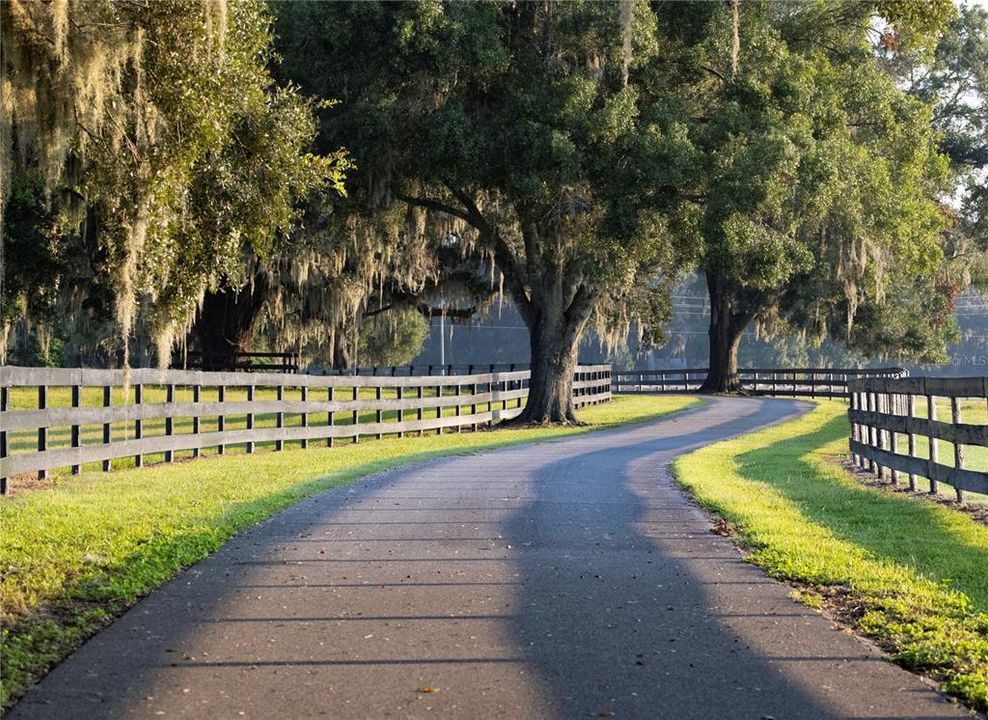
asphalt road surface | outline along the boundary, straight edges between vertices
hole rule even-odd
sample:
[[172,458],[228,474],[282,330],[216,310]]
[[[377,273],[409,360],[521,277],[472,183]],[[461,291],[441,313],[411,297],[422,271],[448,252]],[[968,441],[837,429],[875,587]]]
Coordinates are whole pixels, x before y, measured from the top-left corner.
[[788,599],[790,589],[743,562],[730,541],[711,532],[711,520],[683,496],[665,472],[669,460],[686,451],[797,415],[806,406],[782,400],[721,399],[703,408],[646,424],[406,467],[309,499],[234,539],[226,547],[154,592],[46,677],[9,713],[10,720],[29,718],[557,718],[782,719],[966,717],[919,678],[888,663],[872,647],[835,628],[828,619]]

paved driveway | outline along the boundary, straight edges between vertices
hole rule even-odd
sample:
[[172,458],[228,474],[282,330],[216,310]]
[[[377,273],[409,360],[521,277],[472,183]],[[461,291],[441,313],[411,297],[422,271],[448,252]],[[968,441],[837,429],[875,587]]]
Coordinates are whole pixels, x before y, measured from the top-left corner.
[[965,717],[915,676],[886,663],[871,647],[834,628],[827,619],[787,599],[789,589],[742,562],[729,541],[710,532],[710,520],[683,497],[665,473],[667,463],[682,452],[798,414],[805,406],[781,400],[719,399],[704,408],[633,427],[434,462],[390,472],[305,501],[260,525],[152,594],[55,670],[9,714],[12,718],[595,718],[745,719]]

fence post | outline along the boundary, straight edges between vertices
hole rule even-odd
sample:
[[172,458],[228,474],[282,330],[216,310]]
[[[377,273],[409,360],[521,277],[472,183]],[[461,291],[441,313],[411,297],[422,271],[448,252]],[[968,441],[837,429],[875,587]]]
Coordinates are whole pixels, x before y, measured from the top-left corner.
[[[81,429],[78,424],[72,424],[70,431],[70,446],[73,448],[80,448]],[[81,405],[81,395],[82,389],[80,385],[73,385],[71,389],[71,406],[78,409]],[[71,475],[79,475],[81,471],[81,466],[77,464],[71,466]],[[138,419],[135,423],[135,437],[139,438],[140,421]],[[140,468],[139,455],[135,459],[135,465]]]
[[[37,449],[39,453],[47,451],[48,429],[47,424],[37,428]],[[38,385],[38,410],[47,410],[48,389],[46,385]],[[37,476],[40,481],[47,477],[47,470],[38,470]]]
[[[5,459],[8,455],[8,440],[7,431],[0,427],[0,459]],[[5,385],[0,388],[0,412],[7,412],[8,406],[8,389]],[[0,474],[0,495],[6,495],[8,491],[7,482],[7,477]]]
[[[248,385],[246,388],[246,399],[249,404],[253,404],[255,397],[255,385]],[[254,414],[251,409],[246,415],[246,430],[253,430],[254,426]],[[253,454],[255,449],[255,444],[253,440],[249,440],[246,444],[245,449],[247,454]]]
[[[443,416],[443,408],[441,404],[442,393],[443,387],[440,385],[436,386],[436,390],[437,406],[436,410],[437,414],[437,420],[441,420]],[[440,425],[437,429],[437,435],[443,435],[443,429]]]
[[[304,428],[308,427],[308,414],[305,405],[308,401],[308,387],[304,385],[299,387],[300,393],[300,400],[303,404],[302,412],[300,415],[300,425]],[[305,450],[308,446],[308,438],[304,436],[301,440],[300,447]]]
[[[858,422],[851,422],[851,440],[854,442],[860,442],[860,427]],[[858,394],[855,392],[850,395],[850,408],[853,412],[858,410]],[[861,462],[861,458],[859,454],[852,451],[851,454],[851,461],[854,466],[860,467]]]
[[[878,429],[873,425],[868,425],[869,446],[879,448],[879,440]],[[877,413],[878,404],[877,397],[877,393],[868,392],[869,404],[869,410],[873,413]],[[881,478],[881,466],[872,458],[869,462],[871,472],[876,474]]]
[[[217,432],[222,433],[225,429],[225,417],[221,406],[220,411],[217,417]],[[220,385],[217,389],[217,395],[218,403],[223,404],[225,401],[225,385]],[[225,445],[222,441],[222,436],[220,436],[220,442],[217,446],[217,455],[225,455]]]
[[[458,419],[461,414],[461,407],[459,403],[459,399],[462,393],[462,387],[458,382],[456,385],[456,397],[458,398],[457,403],[455,407],[455,415]],[[462,432],[462,424],[458,422],[456,428],[457,433]]]
[[[473,383],[471,386],[471,395],[476,397],[477,391],[477,384]],[[477,406],[475,402],[471,406],[471,415],[475,416],[477,412]],[[474,421],[472,424],[472,430],[476,432],[478,429],[478,424],[474,416]],[[475,401],[475,397],[471,398]]]
[[[380,425],[383,421],[383,413],[379,406],[376,412],[375,417],[376,423]],[[382,399],[382,388],[379,386],[375,388],[375,398],[379,403]],[[376,435],[376,439],[380,440],[384,435],[379,431]]]
[[[200,417],[197,410],[195,415],[193,417],[193,434],[198,435],[200,432]],[[193,402],[197,404],[200,402],[201,386],[197,384],[193,386]],[[196,447],[192,449],[192,454],[193,458],[198,458],[200,455],[200,448]]]
[[[959,397],[951,397],[951,404],[952,422],[955,426],[962,423],[962,413]],[[964,455],[964,448],[962,443],[956,441],[955,435],[954,450],[954,465],[956,469],[963,469],[965,460]],[[963,490],[954,486],[957,503],[965,503],[965,495]]]
[[[401,402],[405,396],[405,385],[398,385],[398,425],[400,426],[405,419],[405,411],[401,409]],[[404,431],[400,430],[398,432],[398,437],[405,437]]]
[[[352,421],[354,434],[351,441],[355,444],[359,443],[359,411],[355,409],[352,412]],[[357,403],[359,399],[359,388],[355,379],[353,390],[353,402]]]
[[[168,408],[168,413],[165,418],[165,436],[173,436],[173,418],[171,414],[171,408]],[[174,402],[175,384],[168,384],[166,387],[166,403],[170,405]],[[169,463],[173,461],[173,451],[167,448],[164,452],[164,462]]]
[[[106,385],[103,388],[103,407],[108,408],[111,406],[111,400],[112,386]],[[103,444],[107,445],[111,443],[111,423],[103,423]],[[109,459],[102,460],[102,470],[107,473],[111,468],[112,461]]]
[[[141,408],[143,404],[143,385],[139,383],[134,385],[134,404],[137,416],[134,421],[134,439],[139,440],[143,439],[143,421],[140,416]],[[81,393],[81,387],[77,386],[73,388],[73,407],[77,407]],[[135,467],[139,468],[143,466],[143,456],[139,449],[134,456],[134,461]],[[78,426],[74,426],[73,447],[79,447]],[[73,466],[73,473],[78,474],[77,466]]]
[[933,426],[937,419],[937,410],[934,395],[927,394],[928,412],[928,431],[927,433],[929,441],[929,462],[928,477],[930,481],[930,493],[935,495],[939,493],[939,481],[935,479],[936,467],[939,460],[939,449],[938,442],[934,434],[934,428]]
[[[915,395],[910,393],[906,397],[907,404],[908,430],[907,438],[908,446],[908,453],[910,457],[915,457],[916,453],[916,437],[914,432],[912,432],[913,422],[913,418],[915,418]],[[908,476],[909,489],[914,492],[916,491],[916,474],[911,472]]]
[[493,402],[494,384],[493,380],[494,366],[491,364],[490,377],[487,383],[487,393],[489,397],[487,404],[487,408],[486,412],[492,417],[488,421],[488,428],[493,427]]
[[[333,403],[335,400],[335,387],[331,385],[328,389],[327,394],[327,398],[328,402]],[[327,411],[327,426],[331,429],[334,425],[334,411]],[[331,449],[334,445],[334,438],[332,435],[332,430],[330,430],[327,439],[327,447]]]
[[418,431],[418,436],[422,437],[424,433],[423,429],[421,427],[421,422],[423,418],[423,410],[422,406],[424,402],[423,397],[424,394],[423,389],[424,385],[418,385],[416,388],[416,419],[420,424]]
[[[899,395],[895,394],[888,394],[889,414],[893,416],[899,416]],[[898,434],[894,428],[889,431],[890,437],[890,449],[893,454],[898,454]],[[900,474],[896,467],[891,467],[891,479],[894,486],[898,486]]]
[[[276,428],[284,428],[284,413],[282,408],[280,405],[277,413],[276,411]],[[276,400],[280,403],[282,403],[284,398],[284,386],[280,384],[276,387]],[[279,451],[283,450],[284,444],[281,438],[275,440],[274,451]]]

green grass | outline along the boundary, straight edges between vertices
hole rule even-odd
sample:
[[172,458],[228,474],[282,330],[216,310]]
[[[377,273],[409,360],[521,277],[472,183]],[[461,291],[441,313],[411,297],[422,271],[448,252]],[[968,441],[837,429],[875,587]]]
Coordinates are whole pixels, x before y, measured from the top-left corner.
[[835,462],[835,456],[847,453],[846,405],[827,401],[799,420],[699,450],[676,461],[673,468],[682,485],[708,508],[725,518],[740,541],[752,551],[746,558],[775,577],[806,584],[808,589],[794,595],[811,606],[828,606],[855,629],[879,642],[900,665],[927,673],[942,682],[945,689],[980,711],[988,710],[988,528],[967,515],[922,498],[893,493],[859,483]]
[[191,462],[59,478],[54,487],[19,494],[0,502],[0,602],[3,656],[0,695],[4,707],[52,665],[66,656],[89,635],[153,588],[220,547],[233,534],[306,497],[388,468],[441,456],[461,454],[558,437],[649,419],[701,403],[697,398],[628,396],[579,412],[587,426],[514,429],[361,442],[329,448],[293,449],[249,455],[214,457]]

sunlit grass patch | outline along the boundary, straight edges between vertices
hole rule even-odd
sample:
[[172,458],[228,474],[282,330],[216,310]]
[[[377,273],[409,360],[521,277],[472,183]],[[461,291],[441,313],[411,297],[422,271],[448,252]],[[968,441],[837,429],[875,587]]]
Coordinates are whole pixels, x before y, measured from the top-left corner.
[[677,460],[673,467],[680,482],[705,506],[725,518],[751,552],[747,558],[773,576],[809,585],[798,597],[809,605],[826,605],[854,628],[880,642],[901,665],[926,672],[943,682],[945,688],[979,710],[988,710],[988,528],[962,513],[925,499],[886,492],[860,483],[833,461],[834,456],[847,453],[846,404],[826,401],[800,419],[727,442],[715,444]]

